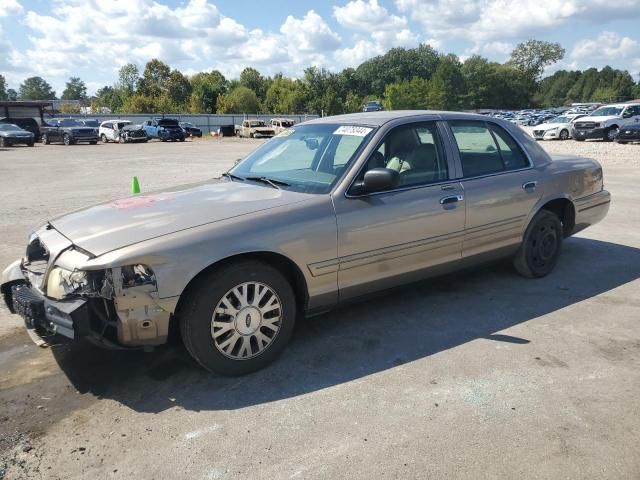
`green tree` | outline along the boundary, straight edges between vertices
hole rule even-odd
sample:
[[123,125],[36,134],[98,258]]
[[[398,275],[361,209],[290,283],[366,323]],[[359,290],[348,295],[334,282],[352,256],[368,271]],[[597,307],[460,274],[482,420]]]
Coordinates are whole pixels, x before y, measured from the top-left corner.
[[140,77],[138,68],[135,64],[127,63],[120,68],[118,74],[118,88],[120,88],[126,96],[130,96],[136,91]]
[[184,110],[190,99],[192,88],[190,83],[187,77],[177,70],[172,70],[167,81],[167,97],[170,102],[177,107]]
[[162,95],[167,93],[169,79],[172,71],[168,65],[157,59],[153,59],[146,63],[143,74],[138,83],[138,88],[137,93],[140,95],[150,97],[159,97]]
[[0,100],[7,100],[8,96],[7,91],[7,86],[6,81],[4,76],[0,74]]
[[609,86],[605,86],[601,87],[598,87],[593,93],[590,98],[592,101],[597,102],[607,103],[616,102],[620,98],[618,94],[619,93],[617,89],[613,87]]
[[434,73],[429,82],[428,97],[429,108],[444,110],[456,110],[462,107],[463,96],[465,92],[465,82],[459,59],[454,55],[447,55],[442,57]]
[[194,113],[215,113],[217,108],[217,101],[219,96],[227,92],[227,87],[228,83],[224,76],[219,71],[215,70],[211,72],[201,72],[194,75],[190,78],[191,87],[192,91],[189,104],[190,111]]
[[257,113],[260,107],[260,103],[254,91],[244,86],[239,86],[227,94],[221,95],[218,99],[218,113]]
[[290,79],[278,74],[273,79],[267,91],[264,106],[266,111],[270,113],[291,114],[303,112],[305,99],[305,90],[303,85],[300,81]]
[[260,100],[264,100],[266,93],[267,87],[267,83],[265,79],[255,68],[247,67],[241,72],[239,80],[241,86],[247,87],[255,92],[257,96]]
[[87,97],[86,92],[87,91],[86,84],[78,77],[71,77],[68,82],[66,82],[64,90],[61,97],[62,100],[86,100]]
[[538,80],[544,71],[545,67],[552,65],[563,59],[566,51],[559,43],[555,43],[531,39],[525,42],[518,44],[511,54],[509,62],[517,69],[524,73],[526,77],[534,81]]
[[18,98],[18,91],[17,93],[15,89],[9,88],[7,91],[7,100],[12,101],[16,101]]
[[388,84],[385,89],[383,104],[385,109],[390,110],[429,109],[429,101],[430,81],[419,77],[415,77],[412,79]]
[[56,99],[55,91],[52,88],[45,80],[38,76],[26,78],[20,86],[18,95],[21,100],[51,100]]

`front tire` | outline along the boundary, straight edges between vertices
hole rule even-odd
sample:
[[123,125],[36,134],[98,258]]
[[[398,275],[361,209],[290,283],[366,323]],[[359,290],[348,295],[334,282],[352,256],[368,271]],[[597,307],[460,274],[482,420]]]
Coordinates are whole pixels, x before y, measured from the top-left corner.
[[547,210],[540,210],[533,218],[526,231],[521,245],[514,259],[514,268],[522,275],[529,278],[540,278],[550,274],[558,261],[563,238],[563,229],[562,224],[558,216]]
[[614,141],[617,135],[619,130],[617,126],[613,126],[609,128],[605,131],[605,132],[603,140],[609,142]]
[[72,142],[70,137],[68,134],[64,134],[63,139],[63,141],[64,145],[68,146],[72,144]]
[[270,265],[256,261],[243,261],[230,264],[215,271],[204,275],[193,289],[187,293],[178,312],[181,335],[188,351],[203,367],[214,373],[227,376],[243,375],[260,369],[272,362],[284,349],[292,334],[297,310],[295,297],[292,287],[284,275]]
[[559,139],[561,140],[565,140],[569,139],[569,132],[565,129],[561,130],[561,131],[559,135]]
[[6,146],[6,142],[4,137],[0,137],[0,147],[4,148]]
[[50,143],[50,141],[47,134],[43,134],[41,138],[41,141],[43,145],[49,145]]

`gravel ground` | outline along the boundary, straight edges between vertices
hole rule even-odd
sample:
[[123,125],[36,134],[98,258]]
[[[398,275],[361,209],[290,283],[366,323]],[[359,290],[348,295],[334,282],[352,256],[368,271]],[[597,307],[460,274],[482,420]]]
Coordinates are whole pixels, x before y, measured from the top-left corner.
[[[301,323],[290,347],[277,363],[258,373],[233,380],[213,377],[199,369],[178,344],[151,353],[102,351],[85,344],[38,350],[19,327],[19,319],[0,306],[0,479],[169,478],[431,478],[640,479],[640,331],[640,216],[638,212],[640,173],[640,145],[566,141],[541,143],[549,152],[596,157],[604,165],[606,186],[614,196],[608,219],[567,241],[555,273],[543,280],[524,280],[503,264],[429,281]],[[138,175],[144,191],[219,175],[259,142],[250,140],[224,139],[172,144],[73,146],[40,146],[0,150],[0,266],[22,255],[28,230],[55,214],[128,194],[132,175]]]

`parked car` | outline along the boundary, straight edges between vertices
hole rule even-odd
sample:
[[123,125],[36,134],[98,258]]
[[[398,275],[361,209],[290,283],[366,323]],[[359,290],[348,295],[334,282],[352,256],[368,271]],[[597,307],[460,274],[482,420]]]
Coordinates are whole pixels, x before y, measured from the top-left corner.
[[275,132],[273,128],[267,126],[263,120],[255,119],[248,119],[243,121],[241,125],[236,128],[236,135],[240,137],[251,138],[269,138],[274,136]]
[[185,132],[180,126],[177,119],[163,118],[161,119],[153,119],[144,122],[142,126],[146,134],[149,139],[157,138],[164,142],[167,141],[178,141],[185,142]]
[[344,115],[308,121],[264,144],[218,179],[111,202],[52,219],[30,237],[24,259],[17,260],[3,272],[0,287],[9,308],[23,316],[28,329],[49,340],[55,335],[77,340],[83,337],[107,346],[138,347],[163,344],[176,327],[189,351],[205,369],[228,375],[244,374],[265,366],[279,354],[290,339],[297,316],[323,312],[364,295],[434,275],[501,258],[512,258],[516,270],[525,277],[543,277],[551,273],[560,255],[563,239],[605,218],[611,197],[604,188],[602,167],[593,159],[561,156],[554,159],[525,132],[507,122],[462,112],[395,112]]
[[368,101],[363,107],[363,112],[367,112],[382,111],[383,107],[381,102],[376,100],[377,101]]
[[38,123],[34,118],[26,117],[6,117],[1,119],[0,118],[0,123],[3,123],[15,125],[34,134],[34,138],[36,142],[40,141],[40,127]]
[[67,145],[71,145],[79,143],[88,143],[93,145],[97,144],[98,136],[95,128],[87,127],[77,120],[70,118],[54,119],[48,120],[47,124],[41,128],[41,143],[46,144],[54,142],[61,142]]
[[573,123],[576,119],[581,118],[586,115],[576,115],[572,116],[566,115],[561,115],[552,119],[547,123],[539,124],[533,131],[533,135],[536,140],[554,140],[552,139],[566,140],[570,138],[573,130]]
[[193,123],[189,122],[179,122],[180,127],[184,130],[186,136],[191,137],[197,137],[201,138],[202,136],[202,130],[194,125]]
[[640,142],[640,121],[639,123],[625,126],[625,127],[619,129],[618,133],[615,139],[616,143],[625,144],[633,142]]
[[284,118],[271,118],[270,122],[271,127],[276,135],[287,129],[292,127],[296,124],[293,120]]
[[33,133],[23,129],[16,125],[4,123],[0,123],[0,147],[22,144],[33,147],[35,141]]
[[617,136],[619,129],[631,125],[640,123],[640,103],[635,104],[618,104],[599,107],[586,117],[582,118],[574,123],[574,134],[573,138],[578,141],[583,141],[587,139],[598,139],[606,141],[613,141]]
[[[98,132],[100,136],[100,141],[103,143],[116,142],[120,142],[124,143],[124,139],[122,137],[122,129],[133,124],[128,120],[108,120],[101,123]],[[142,129],[142,125],[138,125],[139,129]],[[147,139],[146,132],[143,137]]]
[[122,126],[120,133],[120,143],[145,143],[149,140],[144,129],[143,130],[142,125],[134,124],[130,124]]

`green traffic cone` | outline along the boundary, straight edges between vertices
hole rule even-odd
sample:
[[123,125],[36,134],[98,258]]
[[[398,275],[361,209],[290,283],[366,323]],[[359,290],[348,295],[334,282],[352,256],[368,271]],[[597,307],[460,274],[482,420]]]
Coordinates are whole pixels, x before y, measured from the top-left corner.
[[139,182],[137,176],[133,176],[132,181],[132,187],[131,185],[132,193],[134,194],[138,194],[140,193],[140,189]]

